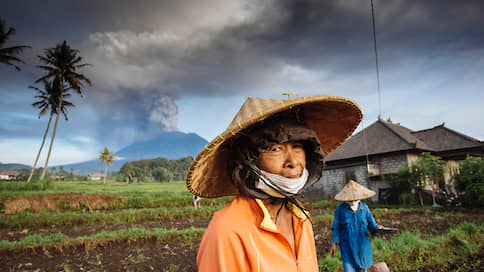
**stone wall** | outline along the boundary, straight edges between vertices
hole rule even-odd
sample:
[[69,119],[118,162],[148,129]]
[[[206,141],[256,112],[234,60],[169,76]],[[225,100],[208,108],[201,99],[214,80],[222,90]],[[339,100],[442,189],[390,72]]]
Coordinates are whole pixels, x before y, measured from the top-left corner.
[[[347,181],[348,173],[352,173],[357,182],[366,187],[373,190],[378,194],[370,200],[378,201],[378,197],[379,189],[391,187],[386,182],[382,181],[380,176],[369,178],[365,159],[360,164],[344,167],[324,170],[322,178],[315,184],[308,189],[306,196],[317,198],[332,198],[343,188]],[[399,166],[407,165],[409,159],[406,154],[393,154],[370,159],[372,163],[376,163],[379,167],[380,175],[396,172]]]
[[324,170],[322,178],[307,191],[306,195],[310,197],[325,198],[333,198],[343,187],[346,183],[346,173],[350,172],[354,173],[357,182],[367,187],[367,172],[366,163],[364,164],[355,166],[332,169],[328,170]]

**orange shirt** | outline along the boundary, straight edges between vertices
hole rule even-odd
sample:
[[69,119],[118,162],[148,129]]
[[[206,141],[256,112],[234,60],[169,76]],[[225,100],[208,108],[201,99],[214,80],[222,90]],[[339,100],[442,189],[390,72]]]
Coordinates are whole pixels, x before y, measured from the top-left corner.
[[280,232],[272,220],[268,211],[260,199],[255,199],[238,196],[221,210],[215,213],[202,239],[197,256],[197,265],[200,272],[234,271],[268,271],[272,272],[299,271],[318,271],[318,265],[312,227],[311,223],[298,208],[289,203],[288,207],[292,212],[296,254],[292,249],[289,243]]

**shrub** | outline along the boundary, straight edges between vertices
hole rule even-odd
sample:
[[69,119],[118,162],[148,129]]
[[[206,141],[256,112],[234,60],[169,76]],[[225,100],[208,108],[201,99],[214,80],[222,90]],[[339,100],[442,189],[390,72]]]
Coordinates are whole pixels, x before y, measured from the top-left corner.
[[[338,271],[339,268],[342,267],[342,261],[339,259],[342,259],[338,256],[332,257],[330,257],[329,254],[325,256],[325,258],[319,260],[319,271]],[[336,251],[339,252],[339,250]],[[339,255],[338,252],[337,255]]]
[[384,175],[384,179],[389,183],[398,195],[398,200],[399,198],[400,203],[407,204],[411,204],[413,199],[414,199],[414,195],[411,193],[412,189],[418,189],[422,186],[419,185],[420,177],[420,173],[416,166],[406,167],[408,166],[399,167],[397,173],[389,174]]
[[465,160],[460,162],[459,168],[459,172],[454,175],[455,186],[456,190],[462,193],[462,198],[465,204],[470,205],[480,206],[484,206],[484,160],[481,158],[470,157]]
[[166,168],[162,167],[156,167],[152,172],[153,177],[158,181],[164,182],[168,182],[172,179],[172,175]]

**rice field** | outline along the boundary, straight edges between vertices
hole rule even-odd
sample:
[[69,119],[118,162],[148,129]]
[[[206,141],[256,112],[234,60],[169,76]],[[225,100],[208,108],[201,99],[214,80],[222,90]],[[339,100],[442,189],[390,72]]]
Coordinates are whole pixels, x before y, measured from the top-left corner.
[[[1,184],[0,189],[0,271],[196,271],[196,255],[199,243],[212,214],[230,201],[232,197],[216,199],[203,199],[201,208],[194,210],[191,203],[192,199],[183,182],[161,183],[138,183],[132,184],[109,182],[105,185],[100,182],[53,182],[47,185]],[[368,203],[378,223],[398,228],[398,233],[380,235],[371,240],[375,262],[385,261],[392,271],[484,271],[484,213],[478,209],[385,206]],[[311,211],[320,271],[343,271],[338,255],[334,258],[329,257],[332,218],[337,202],[323,199],[305,200],[305,205]],[[11,205],[30,207],[13,213]],[[48,197],[55,194],[58,198]]]

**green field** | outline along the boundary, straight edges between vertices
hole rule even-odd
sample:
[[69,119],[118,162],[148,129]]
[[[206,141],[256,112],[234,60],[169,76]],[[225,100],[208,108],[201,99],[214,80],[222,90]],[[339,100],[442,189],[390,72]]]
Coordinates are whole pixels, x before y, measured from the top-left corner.
[[[76,182],[65,181],[46,184],[2,183],[0,187],[0,211],[0,271],[20,271],[24,270],[43,271],[196,271],[195,261],[198,245],[212,214],[230,201],[232,197],[216,199],[203,199],[201,208],[195,211],[191,205],[192,196],[183,182],[161,183],[121,183],[109,181],[105,185],[101,182]],[[399,228],[399,233],[382,235],[372,240],[375,262],[385,261],[392,271],[481,271],[484,252],[484,215],[479,209],[384,206],[369,203],[378,223]],[[332,216],[337,202],[329,200],[320,199],[304,201],[312,215],[320,271],[342,271],[340,259],[328,257],[330,244]],[[51,194],[59,197],[88,196],[97,201],[115,194],[120,197],[97,209],[93,209],[85,199],[75,203],[61,200],[36,214],[28,209],[19,213],[5,215],[8,199],[22,199],[24,204],[34,198],[45,199]]]

